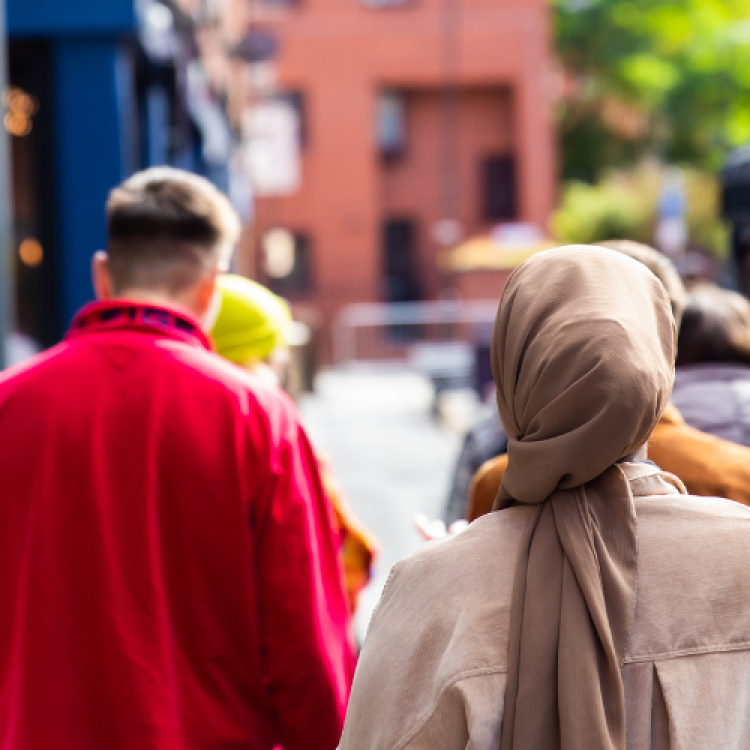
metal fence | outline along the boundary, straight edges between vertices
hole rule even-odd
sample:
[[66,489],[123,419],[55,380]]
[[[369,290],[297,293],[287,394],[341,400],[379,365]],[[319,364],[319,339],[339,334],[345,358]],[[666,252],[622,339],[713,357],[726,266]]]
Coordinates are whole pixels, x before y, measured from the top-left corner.
[[366,303],[346,305],[340,312],[334,324],[334,357],[337,364],[384,363],[407,365],[421,372],[437,382],[471,379],[477,373],[478,359],[488,347],[497,308],[497,301],[450,301],[403,303]]

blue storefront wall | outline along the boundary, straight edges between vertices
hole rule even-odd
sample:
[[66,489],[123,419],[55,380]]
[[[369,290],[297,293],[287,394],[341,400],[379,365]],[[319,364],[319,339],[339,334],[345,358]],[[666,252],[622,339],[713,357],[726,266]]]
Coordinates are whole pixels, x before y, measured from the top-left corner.
[[132,99],[132,79],[126,54],[113,40],[105,38],[57,40],[53,47],[56,127],[57,223],[62,260],[60,297],[64,319],[68,321],[79,307],[92,298],[90,266],[92,253],[105,247],[106,231],[103,211],[108,192],[133,171],[128,148],[132,118],[128,116]]
[[8,32],[10,36],[56,36],[66,34],[119,34],[135,28],[135,12],[133,0],[6,0],[7,12]]
[[103,209],[108,192],[132,172],[135,165],[131,146],[136,125],[133,84],[128,41],[135,29],[136,22],[132,0],[7,0],[8,31],[11,38],[35,37],[49,39],[52,46],[52,71],[54,124],[53,163],[50,176],[54,181],[59,279],[61,328],[65,327],[75,311],[93,297],[90,277],[91,255],[105,245],[106,237]]

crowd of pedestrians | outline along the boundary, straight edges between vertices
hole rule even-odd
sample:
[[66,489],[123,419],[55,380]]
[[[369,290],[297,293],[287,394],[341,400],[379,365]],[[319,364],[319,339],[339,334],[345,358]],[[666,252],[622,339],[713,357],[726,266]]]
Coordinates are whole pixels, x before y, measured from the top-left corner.
[[352,513],[325,457],[310,441],[293,402],[285,393],[294,323],[287,303],[257,283],[227,272],[240,225],[227,199],[202,178],[161,167],[137,174],[113,191],[106,205],[108,248],[93,258],[95,301],[78,313],[64,342],[0,375],[0,750],[572,750],[747,748],[750,740],[745,704],[750,685],[750,493],[750,302],[707,283],[687,289],[666,257],[630,241],[558,248],[537,254],[514,271],[499,302],[491,352],[498,410],[467,435],[445,516],[474,523],[425,546],[393,568],[359,656],[351,621],[377,554],[377,542]]

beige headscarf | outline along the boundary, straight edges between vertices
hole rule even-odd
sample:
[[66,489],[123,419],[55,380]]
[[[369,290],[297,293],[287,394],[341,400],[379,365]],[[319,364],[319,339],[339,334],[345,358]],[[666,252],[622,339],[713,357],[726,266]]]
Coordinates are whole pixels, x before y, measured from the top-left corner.
[[492,360],[500,414],[509,438],[509,463],[496,505],[499,510],[515,503],[538,505],[538,513],[527,534],[514,582],[509,653],[509,667],[501,750],[624,750],[626,744],[623,684],[620,671],[634,612],[637,556],[635,504],[624,473],[616,464],[643,446],[668,402],[673,382],[676,332],[668,298],[661,283],[643,265],[619,253],[598,247],[570,246],[540,253],[519,267],[510,278],[500,304],[494,332]]

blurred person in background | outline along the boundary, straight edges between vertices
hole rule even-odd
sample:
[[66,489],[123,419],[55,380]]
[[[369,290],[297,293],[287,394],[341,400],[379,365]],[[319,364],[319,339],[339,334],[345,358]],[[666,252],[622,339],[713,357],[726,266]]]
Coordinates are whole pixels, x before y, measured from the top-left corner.
[[[295,339],[292,314],[286,301],[254,281],[232,274],[225,274],[218,277],[217,286],[220,297],[220,306],[211,334],[218,353],[235,364],[255,374],[272,387],[279,388],[285,383],[290,365],[289,343]],[[377,552],[377,542],[352,512],[329,464],[319,451],[315,450],[324,489],[335,515],[336,524],[341,540],[340,552],[348,602],[352,615],[356,610],[359,594],[370,580],[373,562]]]
[[672,400],[688,424],[703,431],[746,446],[750,446],[750,302],[740,294],[719,288],[711,284],[703,284],[692,289],[680,328],[675,385]]
[[[687,404],[676,384],[673,396],[678,403],[670,402],[650,437],[648,447],[650,459],[663,469],[679,477],[691,494],[725,497],[750,506],[750,449],[737,441],[722,438],[728,436],[706,429],[707,425],[684,419],[680,410]],[[654,249],[640,243],[618,240],[599,244],[636,259],[648,268],[661,281],[669,296],[674,316],[680,332],[677,361],[679,365],[684,336],[682,330],[686,315],[689,319],[688,328],[692,330],[695,304],[690,294],[686,291],[671,261]],[[509,461],[506,453],[485,462],[476,474],[467,493],[467,517],[470,521],[490,512]],[[682,368],[677,367],[676,383],[680,381]]]
[[466,519],[472,481],[479,469],[488,461],[506,452],[508,440],[496,410],[494,408],[471,427],[464,438],[452,477],[451,485],[443,517],[446,526],[450,527],[457,522]]
[[668,402],[673,380],[677,332],[664,287],[640,263],[605,248],[573,246],[539,253],[514,271],[503,294],[496,321],[492,358],[499,409],[508,435],[511,460],[493,511],[457,536],[424,546],[394,567],[368,631],[354,683],[340,750],[455,750],[519,750],[571,748],[651,749],[720,747],[745,748],[750,742],[750,727],[745,719],[746,694],[750,686],[750,573],[750,510],[727,500],[689,497],[679,481],[646,460],[645,443]]
[[244,748],[255,750],[333,750],[339,738],[354,664],[334,531],[315,456],[293,406],[283,394],[212,354],[207,333],[215,306],[217,274],[227,265],[239,233],[239,222],[227,200],[207,181],[177,170],[159,168],[140,173],[112,191],[107,204],[108,250],[94,256],[93,279],[98,301],[79,311],[65,342],[0,377],[0,613],[0,746],[10,749],[149,750]]

